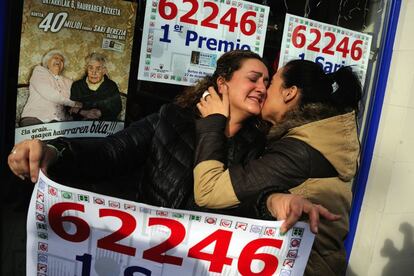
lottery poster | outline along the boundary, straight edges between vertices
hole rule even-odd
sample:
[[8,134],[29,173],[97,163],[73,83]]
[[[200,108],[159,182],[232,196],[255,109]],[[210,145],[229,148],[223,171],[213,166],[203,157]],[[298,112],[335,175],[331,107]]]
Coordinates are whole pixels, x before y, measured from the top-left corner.
[[155,207],[89,192],[64,186],[50,180],[41,173],[39,179],[34,188],[28,213],[27,226],[27,275],[80,275],[84,276],[95,275],[127,276],[138,275],[154,276],[163,275],[191,276],[196,275],[266,275],[297,276],[303,274],[314,239],[307,223],[299,222],[283,236],[279,231],[282,221],[266,221],[214,214]]
[[217,59],[225,52],[236,49],[250,50],[262,55],[263,51],[269,12],[269,7],[245,1],[233,0],[188,1],[184,0],[175,1],[166,0],[148,0],[146,6],[139,65],[138,79],[150,81],[184,85],[192,85],[199,79],[214,72]]
[[25,0],[23,8],[18,80],[15,133],[15,142],[36,138],[46,141],[60,136],[73,137],[103,137],[123,129],[124,123],[129,74],[137,4],[128,1],[114,0],[87,0],[83,1],[71,0]]
[[363,86],[365,81],[370,51],[372,36],[333,25],[327,24],[290,14],[286,14],[285,22],[280,55],[279,68],[290,60],[295,59],[310,60],[320,64],[326,73],[331,73],[336,71],[343,66],[352,66],[353,70],[359,77]]

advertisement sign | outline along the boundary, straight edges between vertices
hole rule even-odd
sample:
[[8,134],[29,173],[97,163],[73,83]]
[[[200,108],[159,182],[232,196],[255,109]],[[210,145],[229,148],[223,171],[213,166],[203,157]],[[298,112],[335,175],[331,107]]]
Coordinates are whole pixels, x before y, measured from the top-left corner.
[[212,74],[215,69],[217,59],[225,52],[236,49],[247,49],[262,55],[264,46],[269,11],[269,7],[244,1],[234,0],[187,1],[183,0],[176,1],[168,0],[148,0],[146,4],[145,20],[143,30],[138,79],[143,80],[176,84],[185,85],[192,85],[199,79],[208,74]]
[[325,72],[330,73],[337,71],[340,67],[347,66],[352,66],[353,70],[359,77],[363,86],[365,80],[369,57],[372,37],[366,34],[305,18],[289,14],[286,14],[285,23],[280,55],[279,67],[281,67],[290,60],[295,59],[301,59],[310,60],[319,63],[323,68]]
[[[39,0],[25,0],[22,21],[16,115],[15,143],[30,138],[48,139],[70,133],[75,137],[106,136],[123,128],[133,39],[136,13],[136,3],[126,1],[94,0],[81,1],[69,0],[61,1]],[[96,128],[99,123],[101,131],[96,132]],[[110,131],[104,131],[102,124],[106,126]]]
[[27,275],[109,275],[113,276],[152,275],[178,275],[182,276],[205,275],[272,275],[295,276],[303,274],[314,239],[307,223],[299,222],[284,235],[280,234],[281,221],[266,221],[208,213],[196,212],[156,207],[67,187],[49,180],[40,172],[39,180],[34,189],[29,208],[27,224]]

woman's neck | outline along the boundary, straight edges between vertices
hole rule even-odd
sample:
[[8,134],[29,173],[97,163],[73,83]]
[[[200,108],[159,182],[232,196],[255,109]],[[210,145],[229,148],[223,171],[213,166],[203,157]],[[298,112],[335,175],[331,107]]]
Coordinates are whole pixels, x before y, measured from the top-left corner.
[[237,134],[238,131],[242,128],[243,124],[243,122],[247,119],[245,116],[241,116],[235,112],[230,112],[230,114],[228,118],[226,127],[225,131],[225,135],[228,137],[231,137]]

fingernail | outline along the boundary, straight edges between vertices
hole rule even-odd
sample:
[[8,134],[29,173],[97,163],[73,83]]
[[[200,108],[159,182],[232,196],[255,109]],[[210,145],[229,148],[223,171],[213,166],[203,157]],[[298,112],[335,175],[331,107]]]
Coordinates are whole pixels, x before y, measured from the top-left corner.
[[18,176],[20,179],[25,180],[25,177],[22,175],[18,175]]
[[280,235],[283,236],[286,234],[286,228],[285,227],[281,227],[280,230]]
[[32,177],[31,180],[34,184],[36,182],[36,178],[34,177]]
[[317,234],[318,232],[318,227],[314,227],[314,233]]

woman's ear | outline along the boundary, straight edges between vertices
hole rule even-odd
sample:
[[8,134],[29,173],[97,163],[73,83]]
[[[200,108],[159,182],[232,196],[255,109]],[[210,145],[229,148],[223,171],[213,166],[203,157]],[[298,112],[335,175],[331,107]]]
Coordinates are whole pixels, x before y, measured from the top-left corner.
[[224,89],[228,88],[226,86],[226,80],[223,78],[225,77],[219,76],[216,81],[216,82],[218,89],[217,93],[220,94],[224,93],[223,92],[223,88]]
[[282,95],[283,93],[283,99],[285,103],[291,102],[299,97],[299,90],[297,86],[294,85],[290,87],[283,90]]

